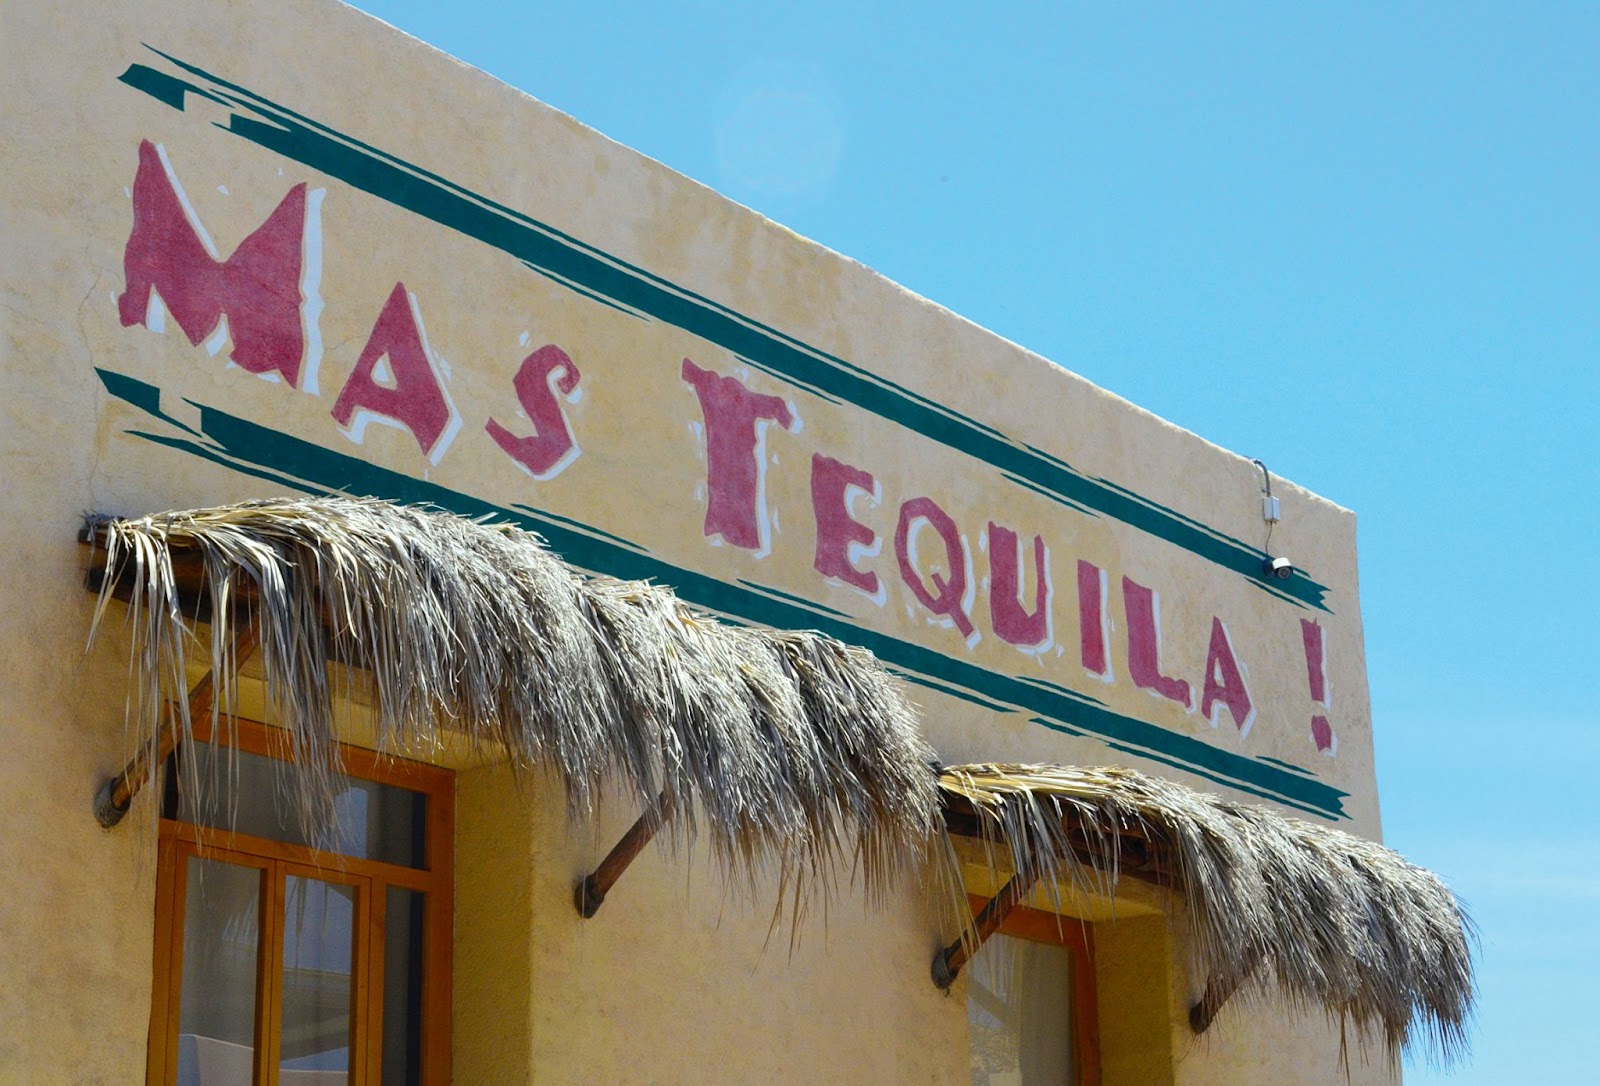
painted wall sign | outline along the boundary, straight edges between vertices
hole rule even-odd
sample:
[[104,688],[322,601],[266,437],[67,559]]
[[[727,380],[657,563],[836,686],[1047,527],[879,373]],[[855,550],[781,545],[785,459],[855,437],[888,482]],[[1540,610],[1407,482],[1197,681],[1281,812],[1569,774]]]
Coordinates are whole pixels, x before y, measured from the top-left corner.
[[[1286,533],[1298,515],[1307,526],[1292,578],[1264,578],[1254,469],[1023,353],[910,298],[911,317],[859,312],[848,293],[783,324],[652,266],[648,255],[712,281],[746,271],[754,297],[828,293],[795,271],[837,281],[841,259],[794,240],[795,252],[767,253],[771,238],[741,236],[760,220],[731,204],[653,237],[663,196],[638,217],[633,248],[615,252],[516,205],[479,181],[437,172],[361,133],[232,79],[216,65],[146,47],[103,90],[138,119],[122,146],[125,228],[100,241],[120,252],[121,283],[106,294],[120,349],[93,365],[122,436],[151,451],[208,461],[283,489],[363,493],[509,519],[542,533],[567,560],[599,574],[655,578],[729,619],[819,630],[868,647],[924,690],[931,737],[954,757],[1148,762],[1324,818],[1341,818],[1366,769],[1339,749],[1342,733],[1366,729],[1364,685],[1349,708],[1333,702],[1334,676],[1362,671],[1349,515],[1298,491],[1286,499]],[[916,357],[941,319],[974,354],[930,361]],[[570,163],[540,182],[565,190],[592,180]],[[801,337],[835,319],[851,328],[824,348]],[[404,142],[423,147],[443,134],[420,117]],[[1016,409],[1019,395],[1060,406]]]
[[[1260,469],[1156,417],[340,2],[11,3],[0,23],[6,88],[0,326],[0,518],[7,526],[0,707],[10,844],[0,976],[28,978],[1,1009],[0,1081],[56,1081],[66,1053],[82,1080],[133,1081],[143,1074],[153,976],[156,857],[148,834],[103,831],[89,810],[93,789],[131,756],[119,716],[130,687],[115,613],[84,655],[93,609],[75,536],[85,512],[138,515],[296,493],[353,492],[506,520],[540,533],[565,560],[597,575],[655,579],[726,621],[818,630],[870,649],[900,674],[942,761],[1118,765],[1379,837],[1352,514],[1274,475],[1282,516],[1269,541],[1299,572],[1265,581]],[[794,913],[796,940],[775,954],[766,910],[724,909],[729,894],[783,895],[776,878],[730,885],[702,846],[684,858],[640,857],[615,908],[652,917],[654,951],[641,956],[638,925],[600,922],[573,939],[570,880],[596,863],[637,814],[615,802],[570,834],[559,789],[510,777],[487,750],[410,750],[456,769],[455,933],[454,1019],[480,1024],[451,1038],[457,1078],[497,1082],[535,1067],[557,1078],[627,1079],[636,1048],[666,1080],[692,1080],[708,1054],[744,1060],[757,1080],[790,1051],[822,1052],[871,1081],[929,1082],[960,1073],[968,1058],[967,1009],[928,983],[929,950],[954,930],[936,900],[907,884],[874,908]],[[1210,1030],[1198,1055],[1171,1032],[1195,994],[1183,919],[1134,879],[1111,904],[1079,894],[1062,905],[1093,924],[1103,990],[1134,984],[1124,1064],[1191,1083],[1288,1081],[1344,1073],[1373,1086],[1392,1077],[1383,1061],[1348,1061],[1338,1025],[1263,1004]],[[693,1014],[693,1000],[638,1001],[665,977],[733,993],[759,1017]],[[536,994],[555,983],[595,1013],[539,1015]],[[752,1028],[788,1041],[772,1050],[747,1044]],[[252,681],[246,711],[273,716]],[[851,1009],[893,1008],[893,1028]],[[1021,293],[1011,304],[1039,310],[1055,300]]]

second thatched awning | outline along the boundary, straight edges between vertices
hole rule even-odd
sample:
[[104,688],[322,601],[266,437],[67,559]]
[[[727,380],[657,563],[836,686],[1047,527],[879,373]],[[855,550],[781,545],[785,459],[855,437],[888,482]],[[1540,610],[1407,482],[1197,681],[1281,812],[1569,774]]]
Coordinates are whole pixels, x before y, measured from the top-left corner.
[[[942,768],[939,780],[949,830],[996,845],[1013,879],[995,900],[1001,909],[1021,900],[1036,882],[1114,896],[1119,877],[1137,878],[1171,890],[1188,914],[1194,963],[1207,979],[1206,994],[1191,1010],[1191,1024],[1200,1032],[1235,989],[1256,996],[1271,992],[1292,1007],[1317,1007],[1381,1038],[1392,1057],[1420,1038],[1448,1061],[1463,1053],[1474,997],[1471,923],[1457,898],[1438,877],[1374,841],[1127,769],[985,764]],[[959,940],[941,954],[959,956]],[[942,982],[941,964],[935,957],[935,979]]]

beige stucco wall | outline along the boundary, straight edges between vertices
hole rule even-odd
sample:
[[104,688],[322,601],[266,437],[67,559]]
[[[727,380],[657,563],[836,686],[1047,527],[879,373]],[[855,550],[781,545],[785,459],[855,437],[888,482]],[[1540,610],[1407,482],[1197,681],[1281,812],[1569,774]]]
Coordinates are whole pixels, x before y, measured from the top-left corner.
[[[260,4],[151,0],[106,4],[9,5],[1,16],[3,305],[0,309],[0,533],[0,789],[0,1082],[138,1080],[149,1001],[154,846],[147,823],[102,832],[88,813],[94,787],[123,761],[124,658],[114,633],[84,657],[90,612],[73,537],[82,512],[145,513],[327,486],[326,464],[386,469],[347,485],[414,480],[568,534],[572,559],[603,572],[633,560],[739,618],[779,615],[871,642],[905,670],[942,759],[1134,764],[1203,787],[1286,804],[1303,781],[1315,816],[1378,834],[1351,514],[1283,481],[1275,542],[1325,588],[1324,609],[1304,606],[1171,540],[1174,530],[1255,545],[1262,533],[1256,468],[790,233],[429,48],[329,0]],[[915,893],[872,916],[848,893],[805,923],[798,948],[766,943],[767,912],[726,899],[705,863],[648,853],[598,920],[581,926],[565,903],[572,879],[632,812],[610,811],[597,830],[567,831],[538,791],[510,803],[494,769],[462,774],[457,1080],[485,1081],[492,1058],[559,1069],[689,1082],[706,1063],[739,1060],[740,1077],[813,1078],[820,1051],[846,1082],[961,1078],[965,1009],[926,984],[927,957],[945,933]],[[316,210],[302,236],[302,331],[321,345],[316,387],[269,382],[225,362],[237,342],[191,345],[169,313],[163,331],[118,319],[141,143],[155,147],[222,261],[303,182]],[[752,362],[701,326],[634,311],[528,269],[516,256],[267,145],[260,101],[279,103],[478,195],[593,247],[634,286],[656,275],[700,314],[728,314],[768,352],[798,341],[827,388]],[[460,428],[432,457],[407,430],[373,424],[358,443],[330,414],[396,284],[403,283]],[[767,547],[748,549],[707,533],[707,427],[681,359],[784,402],[798,423],[768,427],[762,458]],[[1255,1012],[1222,1020],[1203,1042],[1173,1043],[1178,1082],[1328,1081],[1338,1040],[1317,1026]],[[1247,731],[1223,713],[1217,725],[1130,682],[1122,576],[1160,592],[1162,669],[1200,691],[1214,617],[1225,623],[1257,712]],[[486,434],[490,419],[527,435],[511,384],[521,359],[553,342],[583,370],[578,394],[557,404],[581,451],[550,478],[531,478]],[[899,504],[925,495],[955,520],[971,563],[973,644],[922,606],[895,562]],[[1050,545],[1052,644],[1031,654],[1004,642],[988,616],[990,519]],[[810,462],[819,454],[872,472],[881,498],[851,507],[880,549],[854,559],[882,580],[882,601],[818,573]],[[1063,463],[1096,494],[1131,492],[1161,531],[1020,486],[996,460],[1017,452],[1038,472]],[[1105,569],[1110,682],[1081,666],[1076,562]],[[966,432],[1000,435],[987,459],[866,402],[931,403]],[[1324,630],[1332,702],[1312,702],[1301,638],[1303,618]],[[311,468],[266,439],[225,445],[214,425],[220,412],[315,451]],[[1161,759],[1071,715],[1086,705],[1187,755]],[[181,110],[120,78],[134,65],[232,102],[186,93]],[[1173,1008],[1196,992],[1178,950],[1169,971]],[[916,576],[951,576],[925,529]],[[1312,715],[1329,716],[1338,748],[1319,752],[1308,729]],[[1215,752],[1229,772],[1205,773],[1193,752]],[[860,372],[871,396],[841,391]],[[1133,923],[1105,940],[1143,940]]]
[[[1224,1005],[1205,1034],[1195,1037],[1187,1023],[1188,1009],[1200,999],[1204,984],[1177,967],[1172,970],[1168,1001],[1174,1081],[1179,1086],[1227,1086],[1234,1083],[1346,1083],[1352,1086],[1383,1086],[1401,1081],[1400,1070],[1381,1043],[1375,1044],[1316,1008],[1293,1010],[1276,1001],[1270,988],[1242,991]],[[1158,919],[1167,926],[1166,941],[1175,962],[1182,962],[1185,933],[1178,909]],[[1147,928],[1132,935],[1137,942],[1155,939],[1155,933]],[[1097,925],[1096,933],[1102,944],[1110,932],[1105,925]],[[1131,947],[1128,957],[1135,963],[1149,960]]]
[[797,926],[788,910],[774,924],[775,888],[730,890],[698,848],[690,856],[653,845],[634,862],[592,920],[583,921],[572,906],[573,887],[632,819],[620,809],[601,819],[595,830],[567,830],[560,797],[536,786],[519,787],[505,768],[487,768],[458,775],[458,829],[464,847],[458,864],[456,1076],[467,1082],[691,1082],[954,1083],[966,1080],[966,1001],[936,990],[927,977],[941,927],[934,898],[908,886],[880,911],[853,894],[813,902]]
[[[592,921],[581,921],[572,906],[573,886],[627,827],[629,816],[612,810],[591,829],[568,829],[559,795],[500,766],[458,775],[457,958],[456,1077],[463,1082],[683,1082],[953,1083],[967,1081],[965,977],[946,996],[927,981],[928,960],[949,936],[947,914],[933,887],[908,885],[877,909],[856,898],[814,905],[797,926],[790,913],[774,918],[775,887],[729,890],[703,851],[651,846],[634,862]],[[1102,901],[1072,907],[1092,917],[1103,1079],[1107,1086],[1179,1086],[1342,1081],[1338,1026],[1320,1014],[1285,1013],[1264,993],[1242,993],[1199,1039],[1187,1029],[1187,1012],[1204,986],[1182,968],[1186,935],[1180,909],[1157,913],[1154,893],[1135,885],[1115,905]],[[1375,1086],[1395,1080],[1382,1051],[1363,1052],[1351,1037],[1349,1084]],[[992,891],[974,871],[973,889]],[[1032,904],[1050,907],[1042,890]]]

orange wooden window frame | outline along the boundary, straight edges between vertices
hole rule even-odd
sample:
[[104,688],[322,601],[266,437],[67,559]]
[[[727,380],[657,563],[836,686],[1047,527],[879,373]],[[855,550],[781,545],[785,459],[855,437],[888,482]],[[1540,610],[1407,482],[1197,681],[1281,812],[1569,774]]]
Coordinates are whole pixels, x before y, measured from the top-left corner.
[[[1086,921],[1020,905],[1008,912],[997,933],[1061,946],[1069,952],[1072,1019],[1073,1082],[1078,1086],[1101,1086],[1102,1079],[1099,1040],[1097,993],[1092,925]],[[989,898],[969,893],[969,905],[975,917],[988,903]]]
[[[454,775],[450,770],[339,744],[345,775],[426,794],[425,869],[414,869],[164,818],[159,823],[153,984],[146,1082],[166,1086],[175,1082],[182,968],[182,921],[189,857],[217,859],[262,871],[256,998],[256,1082],[262,1086],[277,1086],[278,1068],[270,1056],[279,1051],[281,1025],[280,928],[286,875],[297,875],[356,886],[356,938],[352,962],[352,1032],[349,1082],[380,1082],[382,1045],[383,938],[389,886],[424,893],[420,1079],[424,1086],[447,1086],[450,1080],[452,894],[454,849]],[[292,762],[287,734],[252,720],[221,728],[217,741],[241,751]],[[209,720],[195,720],[195,740],[209,741]]]

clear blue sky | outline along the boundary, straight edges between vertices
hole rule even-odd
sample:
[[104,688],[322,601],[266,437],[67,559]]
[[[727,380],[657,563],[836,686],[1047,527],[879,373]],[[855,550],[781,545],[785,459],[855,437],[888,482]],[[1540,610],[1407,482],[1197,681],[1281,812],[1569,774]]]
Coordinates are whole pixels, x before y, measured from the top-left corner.
[[1600,517],[1600,377],[1600,6],[1522,4],[1174,6],[810,3],[796,6],[360,0],[361,7],[1119,394],[1356,510],[1386,841],[1451,880],[1483,927],[1481,1014],[1471,1062],[1447,1077],[1413,1066],[1408,1083],[1596,1083],[1594,994],[1600,978],[1600,800],[1592,781],[1600,761]]

